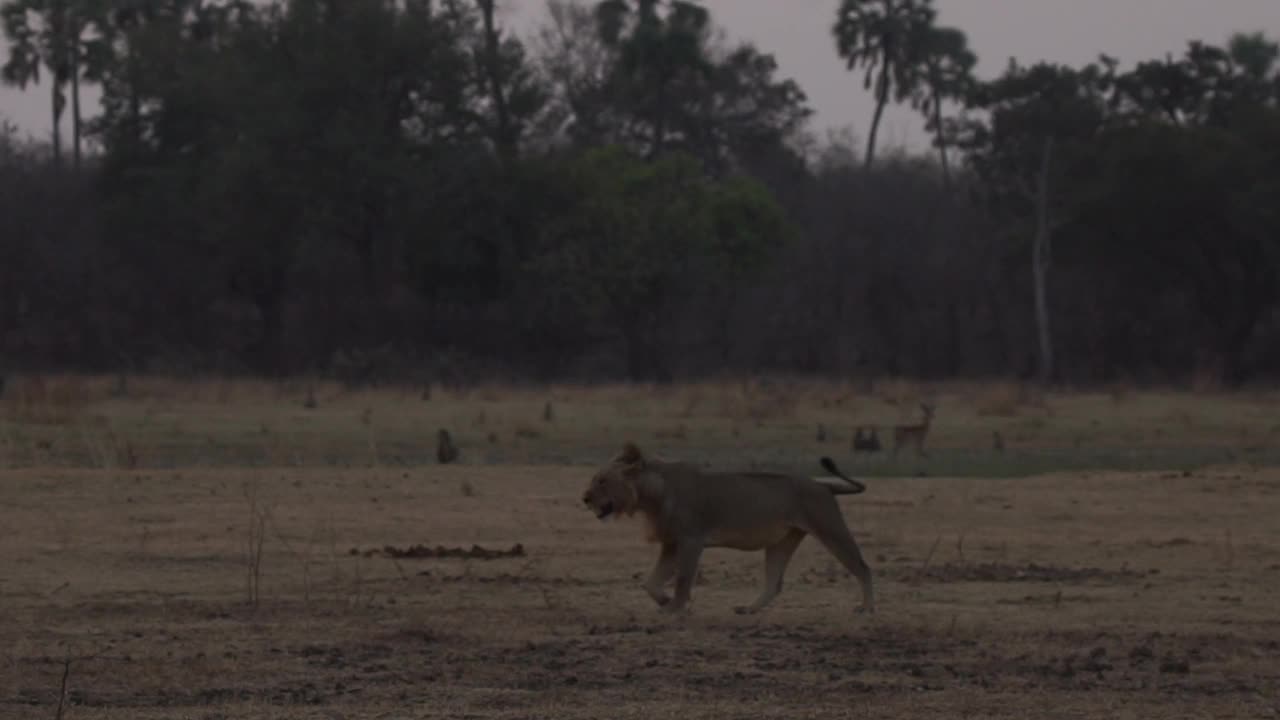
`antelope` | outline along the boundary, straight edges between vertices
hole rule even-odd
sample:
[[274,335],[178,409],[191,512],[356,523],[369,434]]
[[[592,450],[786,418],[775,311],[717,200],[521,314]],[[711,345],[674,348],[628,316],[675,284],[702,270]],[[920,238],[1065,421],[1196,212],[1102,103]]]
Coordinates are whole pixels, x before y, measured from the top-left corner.
[[893,453],[895,457],[899,450],[905,445],[914,444],[918,455],[927,456],[923,448],[934,413],[934,408],[922,402],[920,406],[923,412],[923,420],[920,424],[894,426],[894,444]]
[[852,440],[852,447],[855,452],[876,452],[881,450],[881,444],[878,438],[875,426],[865,432],[863,427],[860,426],[855,429],[855,433]]

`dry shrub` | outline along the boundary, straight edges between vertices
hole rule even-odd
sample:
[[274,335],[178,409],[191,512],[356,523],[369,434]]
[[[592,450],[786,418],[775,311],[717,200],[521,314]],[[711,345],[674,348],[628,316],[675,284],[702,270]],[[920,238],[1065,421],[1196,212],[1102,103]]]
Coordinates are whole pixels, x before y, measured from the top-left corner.
[[1126,402],[1133,397],[1134,391],[1132,383],[1123,381],[1114,381],[1107,386],[1107,394],[1111,401],[1116,404],[1121,404]]
[[640,397],[630,385],[616,384],[559,384],[547,388],[553,398],[556,402],[582,404],[615,404],[631,402]]
[[1020,396],[1019,389],[1015,383],[1009,382],[1000,382],[989,385],[978,391],[973,400],[976,413],[980,416],[987,417],[1013,417],[1017,415],[1020,407]]
[[733,389],[725,387],[720,404],[721,414],[725,417],[735,419],[748,419],[760,421],[793,416],[799,403],[798,393],[792,383],[766,378],[748,378],[743,380]]
[[717,402],[722,411],[727,410],[726,398],[738,395],[738,387],[734,384],[719,380],[704,380],[704,381],[684,383],[672,386],[669,390],[669,403],[667,415],[681,419],[689,419],[700,414],[714,414]]
[[655,431],[655,438],[662,440],[684,440],[687,436],[687,428],[682,424],[676,427],[660,428]]
[[516,437],[524,439],[536,439],[541,437],[542,433],[537,429],[525,424],[520,424],[513,430]]
[[1043,409],[1045,405],[1045,396],[1043,390],[1034,384],[1010,381],[1001,381],[987,384],[977,389],[973,397],[973,402],[977,415],[984,417],[1016,417],[1023,408]]
[[1039,385],[1032,383],[1022,383],[1020,387],[1020,392],[1021,402],[1023,406],[1030,407],[1042,410],[1048,409],[1047,399],[1045,390]]
[[125,468],[130,469],[139,466],[139,455],[132,441],[127,437],[120,437],[104,418],[95,418],[93,422],[85,422],[80,425],[80,438],[87,454],[94,467],[105,469]]
[[883,380],[879,380],[874,383],[872,392],[887,404],[895,406],[908,405],[914,406],[919,403],[923,395],[918,384],[909,380],[898,378],[890,378]]
[[820,405],[824,408],[834,407],[839,408],[851,403],[859,394],[858,386],[848,382],[844,382],[826,387],[817,388]]
[[1164,422],[1173,425],[1177,425],[1189,429],[1195,426],[1198,422],[1198,418],[1184,408],[1174,408],[1165,413],[1163,417]]
[[704,394],[702,390],[695,386],[688,391],[682,399],[682,408],[676,413],[679,418],[686,419],[692,417],[695,411],[704,401]]
[[1224,386],[1224,371],[1221,361],[1214,358],[1201,358],[1197,362],[1191,376],[1190,383],[1192,391],[1199,394],[1210,394],[1222,392]]
[[306,395],[313,388],[313,382],[311,377],[307,376],[293,376],[271,384],[271,387],[274,392],[275,399],[280,400],[286,400]]
[[224,380],[216,384],[216,402],[224,405],[232,403],[235,398],[236,384],[228,380]]
[[746,408],[746,416],[754,420],[759,421],[790,417],[794,415],[797,403],[794,398],[774,396],[772,397],[758,398],[748,401]]
[[259,430],[259,435],[262,445],[263,456],[269,465],[278,467],[293,464],[299,464],[298,459],[291,449],[286,437],[276,432],[268,423],[261,423]]
[[272,515],[272,507],[260,501],[258,485],[256,481],[250,481],[245,483],[242,489],[247,505],[248,522],[243,559],[246,573],[246,600],[253,609],[257,609],[261,599],[262,566],[267,527]]
[[73,423],[93,401],[89,385],[82,376],[53,376],[30,375],[9,378],[4,396],[4,408],[6,416],[17,421],[42,424],[63,425]]
[[130,395],[131,399],[160,401],[161,402],[192,402],[201,400],[214,395],[214,382],[206,379],[180,378],[163,375],[138,375],[131,379]]
[[[319,405],[345,395],[353,396],[357,402],[364,393],[348,393],[335,381],[319,381],[315,377],[305,376],[283,380],[271,380],[255,378],[231,378],[214,376],[194,377],[182,377],[163,375],[129,375],[128,380],[128,399],[133,400],[144,400],[173,403],[206,403],[224,405],[263,403],[273,403],[284,400],[303,402],[310,396]],[[103,387],[103,395],[107,397],[119,397],[120,393],[111,391],[120,383],[116,377],[94,382]],[[385,402],[390,396],[388,390],[371,392],[369,396]]]

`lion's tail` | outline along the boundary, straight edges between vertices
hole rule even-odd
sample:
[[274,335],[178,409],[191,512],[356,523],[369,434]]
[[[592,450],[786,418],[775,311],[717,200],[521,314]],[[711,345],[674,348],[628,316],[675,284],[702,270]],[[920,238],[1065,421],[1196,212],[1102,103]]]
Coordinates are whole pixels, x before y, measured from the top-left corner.
[[818,478],[817,481],[827,487],[834,495],[851,494],[858,494],[866,491],[866,486],[862,483],[847,476],[840,471],[832,459],[828,457],[822,457],[819,462],[825,470],[837,478]]

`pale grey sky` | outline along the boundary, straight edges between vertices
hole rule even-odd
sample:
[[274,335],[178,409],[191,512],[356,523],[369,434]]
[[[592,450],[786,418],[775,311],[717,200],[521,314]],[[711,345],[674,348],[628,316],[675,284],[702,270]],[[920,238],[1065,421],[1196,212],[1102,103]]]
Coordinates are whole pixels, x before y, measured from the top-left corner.
[[[999,73],[1011,56],[1028,63],[1042,59],[1078,65],[1092,60],[1104,52],[1120,59],[1122,65],[1181,51],[1192,38],[1220,44],[1234,31],[1263,31],[1273,38],[1280,38],[1280,0],[936,0],[941,23],[963,29],[980,58],[978,73],[985,78]],[[847,72],[835,52],[830,32],[838,0],[703,0],[731,39],[748,39],[778,58],[781,73],[797,80],[806,91],[816,112],[814,128],[849,127],[860,136],[868,124],[873,104],[858,75]],[[26,131],[48,137],[49,99],[44,87],[20,92],[13,88],[0,88],[0,113]],[[924,143],[921,119],[906,108],[891,108],[886,114],[881,136],[885,144],[920,146]],[[545,0],[505,0],[514,30],[529,35],[545,15]],[[96,93],[85,99],[96,112]],[[7,48],[0,39],[0,52],[7,56]]]

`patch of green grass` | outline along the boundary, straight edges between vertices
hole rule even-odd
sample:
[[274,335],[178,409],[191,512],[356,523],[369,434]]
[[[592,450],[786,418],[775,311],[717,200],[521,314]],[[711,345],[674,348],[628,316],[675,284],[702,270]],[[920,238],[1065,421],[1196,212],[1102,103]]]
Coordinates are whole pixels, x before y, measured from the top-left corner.
[[1164,471],[1173,472],[1194,471],[1208,466],[1245,462],[1261,465],[1280,465],[1280,449],[1238,453],[1220,448],[1185,448],[1103,449],[1084,451],[1065,449],[1044,449],[1009,452],[998,454],[957,450],[939,450],[924,459],[911,458],[855,463],[844,469],[866,477],[892,477],[915,476],[1014,478],[1058,472],[1105,471]]
[[[115,378],[77,378],[74,412],[51,413],[30,404],[0,414],[0,467],[122,467],[134,462],[138,468],[297,466],[316,467],[412,466],[435,463],[435,429],[448,428],[462,451],[462,464],[599,465],[631,440],[654,455],[724,468],[771,468],[819,474],[818,457],[828,455],[857,475],[877,477],[914,475],[1016,477],[1059,471],[1118,470],[1188,470],[1219,463],[1280,464],[1280,423],[1274,420],[1277,395],[1264,393],[1124,392],[1042,393],[1007,383],[924,385],[897,380],[865,391],[846,384],[784,379],[654,386],[438,389],[426,399],[417,387],[345,392],[340,386],[226,380],[194,382],[139,378],[131,381],[129,397],[113,393]],[[855,457],[849,443],[855,426],[875,426],[887,447],[894,425],[919,422],[919,402],[933,402],[937,410],[923,459],[908,450],[895,460],[888,451]],[[1005,452],[991,449],[996,431],[1003,437]],[[548,402],[554,402],[555,422],[544,420]],[[32,421],[33,409],[40,418],[59,417],[60,422]]]

